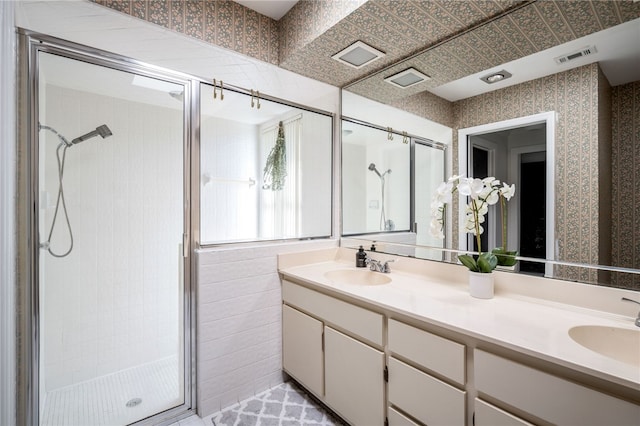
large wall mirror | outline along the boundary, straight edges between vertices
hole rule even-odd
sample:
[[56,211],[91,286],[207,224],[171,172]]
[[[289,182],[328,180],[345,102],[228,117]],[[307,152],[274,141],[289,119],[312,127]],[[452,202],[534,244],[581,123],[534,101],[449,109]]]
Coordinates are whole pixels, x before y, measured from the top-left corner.
[[[384,67],[346,86],[343,91],[343,115],[361,113],[361,119],[384,128],[392,127],[401,131],[422,120],[427,123],[412,133],[443,143],[446,147],[443,179],[454,174],[481,176],[487,174],[516,185],[516,196],[509,203],[508,248],[516,250],[526,262],[519,262],[520,272],[597,284],[640,290],[640,207],[638,164],[640,97],[640,56],[638,44],[632,45],[627,41],[640,35],[640,8],[637,3],[624,2],[612,7],[623,21],[600,31],[576,31],[577,21],[567,20],[573,36],[549,41],[547,48],[518,53],[508,61],[489,60],[476,49],[479,36],[517,27],[509,44],[519,43],[523,27],[532,34],[538,31],[535,21],[525,23],[524,18],[532,13],[557,35],[560,30],[540,11],[551,6],[533,2],[396,63]],[[431,247],[438,247],[439,241],[419,242],[416,232],[421,226],[417,210],[428,211],[429,189],[415,192],[415,208],[413,220],[404,239],[383,228],[375,235],[364,231],[357,237],[364,240],[386,241],[400,242],[401,252],[419,257]],[[455,202],[447,221],[442,254],[428,258],[455,259],[451,254],[459,250],[473,250],[465,233],[460,231],[459,203]],[[413,67],[433,78],[403,91],[384,81],[396,73]],[[350,144],[343,133],[343,174],[348,175],[351,165],[367,172],[368,160],[356,164],[344,150]],[[488,246],[500,247],[501,231],[494,211],[493,232],[487,232]],[[465,65],[446,79],[436,67],[459,65],[462,52]],[[481,80],[489,71],[501,72],[507,79],[491,84]],[[579,51],[586,46],[594,47],[575,58],[561,55],[566,52]],[[344,214],[354,223],[359,220],[346,202]],[[569,16],[562,2],[553,2],[560,13]],[[436,137],[428,130],[429,126],[442,126]],[[595,8],[593,14],[600,18],[605,11]],[[409,187],[416,187],[415,175],[411,175]],[[413,252],[407,248],[414,238]],[[484,66],[475,69],[477,62],[484,62]],[[354,239],[355,233],[342,232]]]

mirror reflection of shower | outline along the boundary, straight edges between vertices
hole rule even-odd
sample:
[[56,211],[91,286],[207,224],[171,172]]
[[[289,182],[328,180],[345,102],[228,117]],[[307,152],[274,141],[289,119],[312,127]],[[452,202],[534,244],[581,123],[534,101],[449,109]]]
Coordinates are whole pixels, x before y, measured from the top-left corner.
[[[44,242],[40,243],[40,247],[48,251],[52,256],[60,258],[65,257],[70,254],[73,248],[73,234],[68,214],[64,195],[63,182],[64,171],[66,156],[66,150],[70,147],[94,137],[99,136],[105,139],[113,134],[106,124],[100,125],[96,129],[74,139],[70,142],[61,134],[53,128],[39,123],[39,130],[45,129],[50,131],[56,135],[60,141],[56,149],[56,153],[58,170],[58,192],[54,214],[47,240]],[[55,253],[51,248],[51,243],[52,235],[57,221],[60,205],[64,215],[70,240],[69,248],[63,253]]]
[[392,220],[387,220],[385,210],[385,176],[391,173],[391,169],[387,170],[381,174],[376,167],[375,163],[369,163],[368,170],[372,171],[380,178],[381,184],[381,205],[380,228],[381,230],[390,231],[394,230],[395,226]]

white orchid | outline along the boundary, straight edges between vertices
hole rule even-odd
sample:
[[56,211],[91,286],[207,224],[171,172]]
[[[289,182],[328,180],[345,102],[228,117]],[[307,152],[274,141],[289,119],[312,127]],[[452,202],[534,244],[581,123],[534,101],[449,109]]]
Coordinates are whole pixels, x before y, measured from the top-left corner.
[[461,178],[458,184],[458,191],[461,195],[470,197],[473,199],[477,199],[481,194],[485,187],[484,183],[481,179],[467,178]]
[[450,182],[442,182],[439,186],[436,191],[436,200],[442,203],[450,203],[452,198],[452,194],[453,184]]
[[[511,199],[515,193],[515,185],[508,185],[493,177],[481,179],[455,175],[439,185],[431,203],[432,219],[430,225],[430,234],[437,238],[444,238],[444,230],[446,207],[452,200],[452,194],[457,190],[461,196],[469,197],[470,201],[465,207],[465,220],[462,225],[465,231],[476,236],[479,252],[481,247],[480,236],[484,231],[482,224],[488,211],[489,206],[501,202],[503,225],[503,251],[506,246],[506,217],[505,202]],[[494,267],[486,266],[485,262],[493,255],[489,253],[484,254],[480,253],[480,257],[484,256],[482,268],[469,256],[458,256],[472,270],[478,269],[489,273]]]
[[508,184],[504,183],[503,182],[503,186],[500,190],[500,195],[506,199],[508,202],[515,194],[515,183],[510,186]]

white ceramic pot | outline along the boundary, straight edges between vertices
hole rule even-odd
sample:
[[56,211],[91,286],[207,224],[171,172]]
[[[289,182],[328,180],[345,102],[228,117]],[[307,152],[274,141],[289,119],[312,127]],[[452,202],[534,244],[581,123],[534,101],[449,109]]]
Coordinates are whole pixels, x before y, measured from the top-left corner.
[[472,297],[484,299],[489,299],[493,298],[494,294],[494,273],[481,273],[469,271],[469,290]]

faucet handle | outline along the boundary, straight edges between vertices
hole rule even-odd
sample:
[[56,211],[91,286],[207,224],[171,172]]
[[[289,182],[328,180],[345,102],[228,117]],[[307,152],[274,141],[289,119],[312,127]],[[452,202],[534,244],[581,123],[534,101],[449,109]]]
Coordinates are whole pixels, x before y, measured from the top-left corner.
[[381,263],[377,260],[370,257],[367,257],[365,261],[365,264],[370,267],[368,268],[372,271],[376,271],[380,264]]
[[383,266],[382,271],[382,272],[387,273],[391,272],[390,271],[390,268],[389,263],[394,262],[396,261],[394,259],[390,259],[386,261],[385,262]]
[[[637,304],[640,305],[640,302],[637,301],[629,298],[623,297],[620,299],[623,301],[632,302]],[[640,312],[639,312],[635,321],[635,325],[638,327],[640,327]]]

